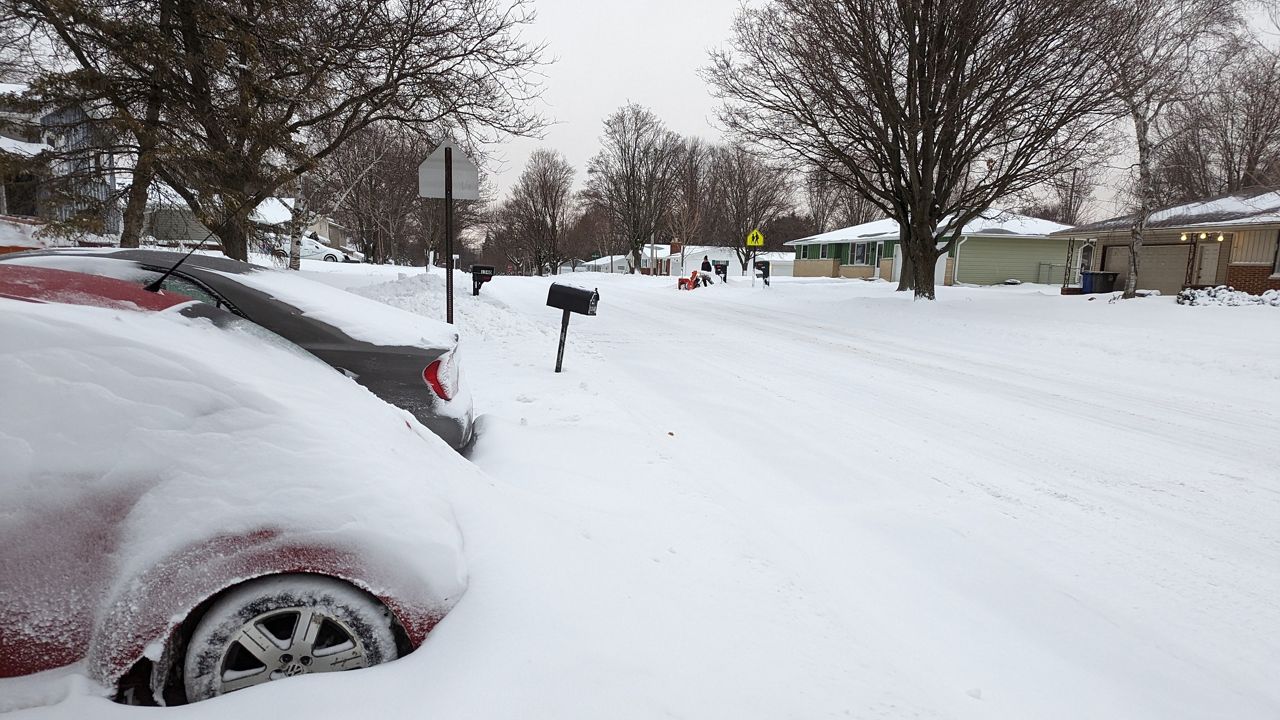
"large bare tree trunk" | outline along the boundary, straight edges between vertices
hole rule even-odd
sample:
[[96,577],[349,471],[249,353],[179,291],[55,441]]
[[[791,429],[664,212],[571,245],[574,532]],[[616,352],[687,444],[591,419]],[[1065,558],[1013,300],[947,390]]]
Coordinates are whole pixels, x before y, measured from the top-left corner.
[[[120,245],[124,248],[139,248],[141,235],[145,224],[145,214],[150,188],[154,180],[154,162],[155,158],[154,143],[152,142],[147,146],[140,147],[138,158],[128,192],[122,220],[122,231]],[[156,113],[157,119],[159,110],[157,105]],[[148,109],[148,115],[152,114]]]
[[[145,224],[145,213],[150,189],[155,177],[156,141],[156,129],[159,123],[164,98],[160,87],[161,69],[158,63],[153,61],[145,111],[143,127],[135,129],[134,135],[139,145],[137,158],[122,219],[122,230],[120,246],[124,248],[139,248],[141,235]],[[172,2],[160,2],[159,26],[165,28],[171,21]]]
[[1123,298],[1130,299],[1136,296],[1138,274],[1140,265],[1140,255],[1143,245],[1145,230],[1156,203],[1153,181],[1150,134],[1150,126],[1145,114],[1134,109],[1133,115],[1138,152],[1138,165],[1139,171],[1138,192],[1139,206],[1131,230],[1131,239],[1129,247],[1129,270],[1124,287]]
[[902,266],[899,270],[899,284],[896,290],[898,292],[903,292],[914,289],[913,263],[907,248],[909,240],[909,231],[905,226],[899,223],[899,231],[898,246],[900,249],[902,261]]
[[220,225],[217,234],[225,255],[230,258],[247,262],[248,236],[248,220],[241,215],[228,220]]
[[911,277],[911,285],[916,299],[935,300],[935,265],[938,257],[933,232],[926,227],[913,229],[913,235],[904,250],[905,265],[902,278]]

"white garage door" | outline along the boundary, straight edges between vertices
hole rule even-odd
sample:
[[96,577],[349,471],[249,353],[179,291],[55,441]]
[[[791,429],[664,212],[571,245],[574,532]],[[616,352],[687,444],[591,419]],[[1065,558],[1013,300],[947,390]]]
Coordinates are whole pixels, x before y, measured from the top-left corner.
[[[1164,245],[1162,246],[1146,246],[1142,248],[1137,287],[1141,289],[1157,290],[1165,294],[1177,293],[1184,288],[1190,245]],[[1106,250],[1104,270],[1114,271],[1120,274],[1116,289],[1121,290],[1128,273],[1128,248],[1121,246],[1108,246]]]

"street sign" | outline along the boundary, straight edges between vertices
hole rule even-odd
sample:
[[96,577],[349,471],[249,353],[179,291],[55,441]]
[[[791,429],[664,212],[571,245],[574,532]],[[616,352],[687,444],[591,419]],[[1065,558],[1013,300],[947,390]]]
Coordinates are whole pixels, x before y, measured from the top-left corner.
[[456,200],[479,200],[479,181],[477,164],[464,151],[451,141],[446,139],[419,165],[419,196],[429,198],[446,198],[445,177],[445,161],[446,149],[451,150],[452,160],[452,198]]
[[758,229],[754,229],[746,236],[746,247],[764,247],[764,234]]
[[446,295],[446,323],[453,324],[453,270],[457,257],[453,252],[453,200],[479,200],[478,169],[474,160],[447,138],[419,165],[419,196],[444,199],[445,224],[444,251],[446,259],[445,279]]

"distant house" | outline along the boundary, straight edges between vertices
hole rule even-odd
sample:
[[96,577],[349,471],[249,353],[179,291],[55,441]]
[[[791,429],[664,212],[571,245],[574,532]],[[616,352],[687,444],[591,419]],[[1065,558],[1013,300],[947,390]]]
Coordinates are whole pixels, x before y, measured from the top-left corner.
[[630,260],[628,255],[611,255],[586,261],[582,264],[588,271],[595,272],[629,273],[630,269]]
[[[1280,187],[1260,187],[1211,198],[1165,207],[1153,213],[1149,220],[1140,257],[1137,284],[1139,288],[1174,293],[1186,287],[1203,287],[1224,284],[1255,293],[1280,287]],[[1067,239],[1078,248],[1079,269],[1115,271],[1119,276],[1119,288],[1126,281],[1129,269],[1129,246],[1134,216],[1129,214],[1056,232],[1055,236]]]
[[113,146],[104,123],[82,107],[74,105],[51,109],[39,107],[24,97],[28,87],[22,84],[0,83],[0,214],[63,222],[74,221],[81,230],[94,236],[119,235],[122,219],[118,201],[115,154],[101,149]]
[[92,217],[94,233],[117,235],[122,231],[122,215],[118,200],[115,155],[101,149],[111,146],[104,125],[81,107],[72,105],[40,115],[40,124],[46,142],[52,149],[51,175],[64,181],[51,184],[56,190],[56,197],[50,197],[49,213],[56,219],[64,222],[79,217]]
[[[1021,282],[1061,284],[1068,265],[1068,239],[1051,235],[1069,226],[998,209],[991,209],[966,225],[952,250],[938,259],[934,274],[938,284],[994,285],[1013,280]],[[890,219],[883,219],[791,241],[785,244],[795,248],[795,276],[800,277],[818,277],[899,280],[903,266],[898,223]],[[939,231],[947,229],[945,221]]]
[[[710,262],[723,261],[729,263],[729,272],[730,276],[745,275],[734,247],[693,245],[689,245],[673,254],[671,259],[672,275],[687,275],[694,270],[699,269],[705,256]],[[761,252],[756,255],[758,260],[766,260],[770,262],[770,274],[774,277],[792,276],[795,255],[791,252]]]
[[[190,245],[198,243],[210,235],[210,229],[200,222],[182,199],[169,187],[157,182],[153,187],[145,216],[143,235],[159,245],[171,246]],[[250,220],[263,237],[288,234],[294,199],[270,197],[258,205],[250,215]],[[342,251],[346,240],[345,229],[330,218],[320,216],[302,230],[304,235],[314,236],[321,243]],[[216,236],[207,243],[216,246]]]

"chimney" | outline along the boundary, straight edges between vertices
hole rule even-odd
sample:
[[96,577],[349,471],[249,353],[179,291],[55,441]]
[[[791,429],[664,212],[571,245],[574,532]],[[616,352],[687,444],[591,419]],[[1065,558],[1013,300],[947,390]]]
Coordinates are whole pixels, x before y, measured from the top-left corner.
[[670,255],[677,255],[681,252],[682,248],[682,244],[677,242],[672,242],[670,245]]

